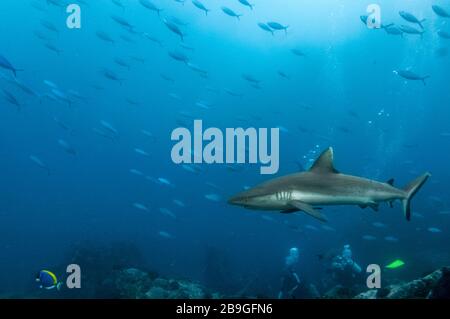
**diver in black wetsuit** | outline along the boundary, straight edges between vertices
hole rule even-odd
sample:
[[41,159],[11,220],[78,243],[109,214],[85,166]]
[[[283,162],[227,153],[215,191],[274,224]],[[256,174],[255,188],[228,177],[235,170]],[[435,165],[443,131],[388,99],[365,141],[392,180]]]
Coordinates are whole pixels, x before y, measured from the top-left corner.
[[289,254],[286,258],[285,265],[283,272],[282,278],[281,289],[278,295],[278,299],[286,299],[286,298],[290,299],[295,298],[295,294],[301,283],[300,279],[295,269],[299,259],[299,253],[298,248],[294,247],[290,249]]
[[345,287],[351,287],[359,281],[362,270],[360,266],[352,259],[352,252],[349,245],[344,245],[344,247],[341,255],[336,256],[333,260],[331,265],[332,275],[335,282]]
[[299,261],[299,253],[298,248],[294,247],[289,250],[289,254],[286,258],[285,262],[285,266],[282,277],[281,289],[278,295],[278,299],[284,299],[317,298],[320,296],[316,288],[313,284],[309,284],[305,278],[302,278],[297,274],[296,267]]

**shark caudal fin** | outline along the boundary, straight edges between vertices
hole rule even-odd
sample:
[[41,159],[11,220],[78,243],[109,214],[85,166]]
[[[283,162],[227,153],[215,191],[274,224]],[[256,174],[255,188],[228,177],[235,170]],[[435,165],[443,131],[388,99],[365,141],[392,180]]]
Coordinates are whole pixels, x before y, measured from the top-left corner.
[[411,217],[410,201],[419,190],[424,184],[426,181],[431,175],[431,174],[427,172],[422,175],[418,177],[407,185],[404,189],[406,193],[407,197],[406,198],[402,200],[404,214],[407,220],[409,221]]

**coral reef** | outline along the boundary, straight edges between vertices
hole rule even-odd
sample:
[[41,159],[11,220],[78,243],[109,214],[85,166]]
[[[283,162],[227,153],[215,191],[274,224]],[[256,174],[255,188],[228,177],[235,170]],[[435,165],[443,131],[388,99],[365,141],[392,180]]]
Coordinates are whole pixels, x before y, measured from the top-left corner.
[[[68,298],[149,299],[208,299],[231,298],[264,298],[272,295],[255,294],[256,289],[250,287],[259,280],[257,276],[241,280],[241,289],[236,293],[230,293],[225,289],[218,289],[218,285],[210,285],[206,282],[207,288],[192,280],[181,278],[170,278],[162,276],[151,270],[149,264],[141,254],[137,246],[130,242],[117,242],[104,245],[87,242],[79,242],[69,251],[66,259],[81,266],[83,279],[82,289],[68,289],[62,288],[61,291],[38,289],[33,281],[33,286],[22,295],[14,296],[3,296],[3,298]],[[347,287],[334,284],[325,286],[329,290],[321,295],[313,285],[305,282],[304,289],[299,289],[298,294],[294,298],[359,299],[415,299],[420,298],[435,299],[450,298],[450,267],[444,267],[420,278],[407,282],[400,282],[395,278],[385,279],[390,282],[380,289],[369,290],[364,286],[354,284]],[[226,263],[214,249],[209,249],[208,254],[208,261],[214,262],[221,270],[216,273],[213,267],[208,271],[209,281],[217,280],[227,273],[227,267],[221,268]],[[64,274],[66,263],[51,268],[55,273]],[[59,276],[59,280],[65,280],[63,276]]]
[[218,294],[212,294],[199,284],[185,279],[176,279],[159,276],[156,272],[149,270],[148,264],[142,256],[138,248],[132,242],[118,242],[107,245],[95,245],[89,241],[76,244],[69,253],[72,262],[79,264],[83,270],[83,289],[76,291],[62,291],[60,298],[111,298],[134,299],[175,299],[186,298],[190,299],[209,298],[217,298]]
[[366,291],[356,296],[357,299],[394,299],[437,299],[450,298],[450,267],[443,267],[426,276],[406,283],[391,285],[383,289]]
[[357,292],[357,291],[354,287],[348,288],[350,287],[345,287],[341,285],[336,285],[326,292],[322,297],[322,298],[327,299],[350,299],[354,297]]
[[220,297],[216,294],[211,294],[203,287],[197,283],[188,280],[180,279],[178,280],[159,277],[154,278],[145,272],[134,268],[130,268],[117,272],[115,282],[116,289],[120,292],[120,297],[128,299],[195,299],[216,298]]

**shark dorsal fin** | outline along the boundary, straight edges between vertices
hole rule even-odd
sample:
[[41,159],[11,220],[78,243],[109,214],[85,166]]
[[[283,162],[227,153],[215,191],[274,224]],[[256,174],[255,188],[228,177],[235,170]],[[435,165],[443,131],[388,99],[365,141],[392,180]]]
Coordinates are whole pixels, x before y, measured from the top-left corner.
[[316,160],[310,169],[311,172],[324,174],[339,173],[334,167],[333,164],[333,149],[330,147],[324,151]]

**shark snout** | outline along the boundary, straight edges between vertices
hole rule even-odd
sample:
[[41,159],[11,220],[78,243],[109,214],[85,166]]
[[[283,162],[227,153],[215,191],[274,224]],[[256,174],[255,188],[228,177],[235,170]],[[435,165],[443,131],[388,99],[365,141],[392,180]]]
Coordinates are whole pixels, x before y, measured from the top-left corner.
[[258,201],[261,197],[265,195],[259,188],[251,188],[253,189],[246,190],[236,194],[228,199],[228,204],[246,207],[253,207],[258,205]]
[[256,195],[252,190],[246,190],[236,194],[228,199],[228,204],[242,206],[247,206]]
[[229,198],[227,202],[232,205],[243,205],[246,201],[246,197],[239,194],[238,194]]

